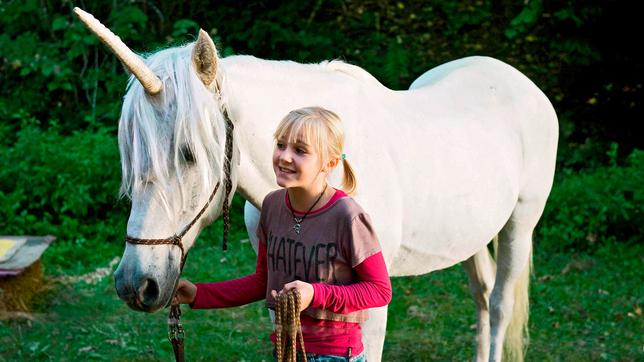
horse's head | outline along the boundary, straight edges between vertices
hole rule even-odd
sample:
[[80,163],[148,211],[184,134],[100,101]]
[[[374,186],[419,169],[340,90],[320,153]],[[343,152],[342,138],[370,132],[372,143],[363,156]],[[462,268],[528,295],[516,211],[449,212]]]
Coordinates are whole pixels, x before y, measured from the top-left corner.
[[[225,155],[226,126],[220,92],[222,78],[215,46],[208,34],[201,30],[197,41],[188,45],[161,50],[144,61],[126,47],[119,39],[90,15],[77,8],[75,12],[115,53],[132,73],[122,107],[118,135],[122,166],[122,194],[132,198],[132,207],[127,226],[128,241],[121,261],[115,273],[115,282],[118,295],[133,309],[152,312],[168,304],[180,273],[182,256],[190,249],[200,230],[218,217],[221,212],[225,192],[223,171]],[[153,240],[147,243],[157,245],[142,245],[136,241]],[[219,182],[219,188],[212,198],[213,191]],[[167,238],[168,244],[158,242]]]

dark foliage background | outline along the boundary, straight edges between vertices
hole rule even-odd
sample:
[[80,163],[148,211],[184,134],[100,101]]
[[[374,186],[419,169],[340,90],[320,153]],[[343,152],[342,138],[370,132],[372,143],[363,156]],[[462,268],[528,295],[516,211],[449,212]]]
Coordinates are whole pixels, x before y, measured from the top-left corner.
[[[120,173],[115,132],[127,75],[117,60],[72,15],[71,9],[77,5],[90,12],[118,34],[134,50],[145,52],[194,40],[200,26],[213,35],[221,55],[250,54],[264,58],[314,62],[337,58],[363,67],[389,87],[402,90],[427,69],[456,58],[471,55],[490,55],[509,63],[528,75],[549,96],[559,114],[561,131],[556,184],[535,240],[542,248],[588,250],[607,242],[633,243],[642,241],[644,164],[642,133],[642,60],[638,53],[637,26],[640,18],[634,2],[610,0],[566,1],[561,0],[495,1],[356,1],[352,0],[282,1],[61,1],[29,0],[0,2],[0,139],[0,234],[57,234],[55,265],[64,268],[102,258],[100,251],[74,259],[84,243],[98,249],[121,245],[128,205],[117,197]],[[236,211],[240,211],[242,201],[236,200]]]

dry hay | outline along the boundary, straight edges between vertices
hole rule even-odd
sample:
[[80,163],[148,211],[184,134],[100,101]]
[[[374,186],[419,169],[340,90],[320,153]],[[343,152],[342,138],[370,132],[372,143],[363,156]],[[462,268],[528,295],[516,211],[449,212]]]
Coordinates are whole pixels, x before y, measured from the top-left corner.
[[44,288],[42,266],[40,260],[38,260],[24,270],[21,274],[14,276],[6,276],[0,277],[0,312],[29,312],[34,296]]

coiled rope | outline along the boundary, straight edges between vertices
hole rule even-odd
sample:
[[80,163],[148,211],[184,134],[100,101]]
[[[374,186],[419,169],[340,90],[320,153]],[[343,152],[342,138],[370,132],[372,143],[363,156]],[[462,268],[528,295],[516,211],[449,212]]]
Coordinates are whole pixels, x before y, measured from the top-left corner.
[[306,355],[301,328],[300,314],[301,296],[298,290],[293,289],[287,293],[282,294],[278,296],[276,308],[276,348],[277,362],[296,362],[297,356],[297,342],[299,336],[299,342],[302,354],[302,360],[306,361]]

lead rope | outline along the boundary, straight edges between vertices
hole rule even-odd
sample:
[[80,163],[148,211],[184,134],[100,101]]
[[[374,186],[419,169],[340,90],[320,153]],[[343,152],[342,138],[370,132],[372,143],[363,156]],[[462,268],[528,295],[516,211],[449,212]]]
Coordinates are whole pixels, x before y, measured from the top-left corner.
[[[225,189],[223,205],[223,238],[222,249],[226,252],[230,225],[229,200],[229,196],[232,189],[231,168],[232,152],[232,146],[234,126],[230,120],[224,108],[224,116],[226,123],[225,158],[224,159],[224,173],[225,177],[224,184]],[[168,337],[172,345],[176,362],[184,362],[184,345],[185,333],[181,321],[181,310],[180,305],[171,305],[168,318]],[[181,237],[186,233],[188,228],[186,229],[179,238],[177,245],[181,247],[182,255],[181,267],[179,275],[181,275],[185,261],[187,256],[184,252],[181,242]],[[218,183],[206,206],[202,210],[189,227],[191,227],[201,215],[214,196],[219,185]],[[171,299],[171,301],[176,293],[176,288]],[[299,301],[298,303],[298,311],[299,309]]]
[[180,320],[181,316],[181,310],[179,305],[171,305],[168,320],[168,338],[172,345],[175,358],[176,362],[184,362],[184,341],[185,333],[182,324]]
[[233,157],[232,146],[234,126],[227,113],[227,111],[224,107],[223,114],[226,124],[225,154],[224,163],[224,173],[226,176],[224,186],[225,186],[225,190],[223,206],[223,218],[224,222],[223,229],[223,243],[222,247],[225,252],[227,249],[227,244],[230,226],[229,196],[232,189],[231,168],[231,162]]
[[293,289],[287,293],[282,294],[277,298],[276,313],[276,352],[277,362],[296,362],[297,358],[297,342],[299,336],[299,342],[301,349],[303,361],[306,361],[306,354],[301,327],[300,314],[301,296],[299,290]]
[[[184,343],[185,333],[181,321],[181,309],[179,304],[171,305],[168,317],[168,338],[172,345],[176,362],[185,362],[184,351]],[[182,235],[177,238],[181,249],[181,260],[179,276],[180,276],[183,270],[187,256],[181,243],[180,243]],[[207,208],[218,188],[219,184],[218,182],[208,202],[197,216],[200,217],[203,211]],[[176,292],[176,285],[170,300],[170,304],[175,296]],[[178,284],[178,278],[177,280],[177,286]]]

